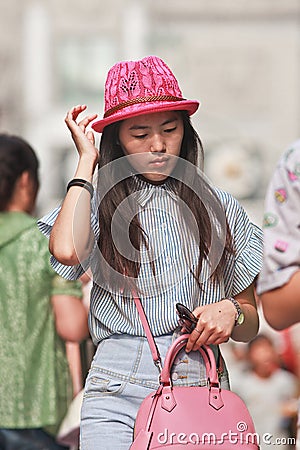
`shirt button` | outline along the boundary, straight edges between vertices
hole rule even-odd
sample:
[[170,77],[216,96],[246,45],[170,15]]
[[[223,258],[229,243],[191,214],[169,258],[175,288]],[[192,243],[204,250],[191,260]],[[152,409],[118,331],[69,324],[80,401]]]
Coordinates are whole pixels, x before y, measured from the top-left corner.
[[172,380],[174,381],[178,380],[178,375],[175,371],[172,375]]
[[170,264],[172,260],[173,259],[169,256],[166,257],[166,261],[169,265]]
[[167,223],[162,223],[161,227],[163,230],[167,229]]

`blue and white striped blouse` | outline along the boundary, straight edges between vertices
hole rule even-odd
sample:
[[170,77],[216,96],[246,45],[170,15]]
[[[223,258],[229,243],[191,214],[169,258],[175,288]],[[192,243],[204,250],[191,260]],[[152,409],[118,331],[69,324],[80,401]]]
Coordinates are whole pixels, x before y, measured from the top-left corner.
[[[262,231],[250,221],[242,206],[229,194],[216,189],[215,192],[223,207],[232,236],[235,253],[228,256],[222,280],[218,282],[205,277],[205,266],[202,286],[200,290],[190,269],[196,267],[198,259],[198,248],[194,239],[188,231],[179,233],[179,222],[182,226],[178,211],[178,199],[167,183],[157,186],[141,181],[137,199],[139,206],[139,219],[147,235],[149,247],[155,264],[155,277],[149,262],[149,252],[141,248],[141,262],[138,285],[142,292],[141,298],[152,332],[156,336],[172,333],[178,325],[178,319],[175,308],[177,302],[183,303],[192,310],[197,306],[216,302],[226,296],[234,296],[247,288],[258,274],[262,266],[263,244]],[[102,285],[95,275],[91,293],[89,322],[91,335],[95,344],[113,334],[119,333],[132,335],[143,336],[144,332],[134,302],[126,297],[120,292]],[[68,279],[78,279],[90,265],[93,272],[93,254],[89,261],[74,267],[61,265],[52,255],[51,263],[56,272]],[[38,221],[39,229],[48,237],[59,212],[59,207]],[[93,198],[91,224],[95,234],[95,242],[97,242],[99,234],[96,203]],[[99,250],[95,244],[94,258],[99,256]]]

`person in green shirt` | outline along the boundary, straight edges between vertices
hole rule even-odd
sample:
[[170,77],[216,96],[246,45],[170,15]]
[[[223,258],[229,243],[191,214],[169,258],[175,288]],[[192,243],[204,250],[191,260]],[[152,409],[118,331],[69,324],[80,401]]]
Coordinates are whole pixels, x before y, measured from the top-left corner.
[[66,448],[56,444],[55,435],[72,398],[72,385],[66,353],[65,341],[80,341],[88,336],[87,315],[86,309],[81,300],[82,292],[80,283],[67,281],[57,275],[51,267],[47,240],[38,230],[33,213],[39,186],[38,173],[38,160],[34,151],[29,144],[20,137],[0,133],[0,446],[1,450],[56,450]]

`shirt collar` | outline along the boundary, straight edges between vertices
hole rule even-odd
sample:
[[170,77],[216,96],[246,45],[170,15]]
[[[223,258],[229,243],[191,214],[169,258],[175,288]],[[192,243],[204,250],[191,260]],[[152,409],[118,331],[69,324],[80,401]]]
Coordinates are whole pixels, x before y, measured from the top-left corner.
[[166,192],[169,196],[175,200],[177,200],[178,196],[176,192],[176,187],[173,179],[167,179],[165,183],[159,185],[155,185],[148,182],[142,179],[137,175],[133,173],[133,183],[135,187],[134,197],[141,207],[144,207],[146,204],[152,197],[156,193],[161,193]]

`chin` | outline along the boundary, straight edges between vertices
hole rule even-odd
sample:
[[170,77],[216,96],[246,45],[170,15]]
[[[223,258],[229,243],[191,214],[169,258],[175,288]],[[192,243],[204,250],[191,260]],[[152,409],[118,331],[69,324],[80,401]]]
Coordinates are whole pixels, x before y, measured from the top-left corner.
[[154,184],[158,184],[162,183],[167,179],[169,175],[165,174],[158,174],[148,173],[144,173],[142,176],[149,182],[153,183]]

